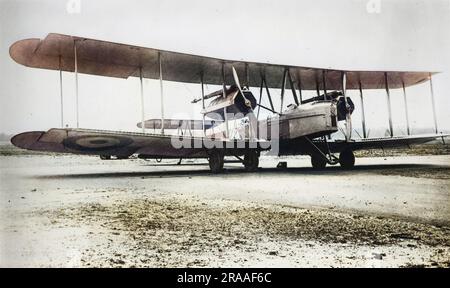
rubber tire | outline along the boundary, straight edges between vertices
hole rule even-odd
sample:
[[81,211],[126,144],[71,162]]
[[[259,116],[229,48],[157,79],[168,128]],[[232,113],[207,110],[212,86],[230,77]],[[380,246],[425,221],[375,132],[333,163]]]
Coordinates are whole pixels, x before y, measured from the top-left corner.
[[222,152],[218,150],[215,150],[210,153],[208,161],[209,161],[209,166],[212,173],[217,174],[223,171],[224,161],[224,156]]
[[111,160],[111,156],[109,155],[100,155],[100,159],[103,160]]
[[246,171],[249,172],[254,172],[258,170],[259,162],[259,156],[257,151],[249,150],[244,156],[244,164],[243,162]]
[[326,166],[327,162],[323,157],[312,155],[311,158],[311,163],[313,168],[316,169],[324,169]]
[[339,156],[339,162],[341,167],[345,169],[350,169],[354,167],[355,162],[355,158],[354,154],[352,150],[345,150],[341,152]]

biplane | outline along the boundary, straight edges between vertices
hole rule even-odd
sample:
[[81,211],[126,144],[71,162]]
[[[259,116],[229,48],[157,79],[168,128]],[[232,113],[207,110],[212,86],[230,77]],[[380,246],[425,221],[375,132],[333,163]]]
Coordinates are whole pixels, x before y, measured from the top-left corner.
[[[60,72],[61,107],[63,102],[62,72],[75,72],[76,128],[64,128],[63,112],[61,108],[61,128],[54,128],[47,131],[35,131],[22,133],[14,136],[10,141],[17,147],[33,150],[94,155],[99,155],[101,159],[125,159],[133,155],[146,159],[183,158],[207,158],[211,171],[216,174],[223,170],[225,157],[234,157],[249,171],[257,170],[261,153],[265,151],[273,155],[310,155],[313,168],[322,168],[339,163],[343,168],[352,168],[355,163],[354,150],[405,146],[413,144],[424,143],[446,135],[438,134],[434,98],[431,92],[435,130],[435,134],[411,135],[408,118],[406,119],[408,136],[394,136],[390,96],[390,89],[404,88],[429,81],[432,89],[432,72],[388,71],[350,71],[220,59],[109,42],[81,37],[56,34],[48,34],[45,39],[26,39],[15,42],[10,48],[10,56],[18,63],[28,67],[55,70]],[[142,109],[141,118],[138,125],[142,132],[127,132],[84,129],[79,127],[78,98],[78,73],[119,78],[139,77],[141,86],[140,93]],[[166,119],[164,113],[164,81],[170,81],[199,84],[203,93],[191,103],[202,103],[202,120]],[[369,138],[366,132],[363,101],[363,89],[382,89],[386,90],[389,130],[389,137]],[[160,80],[161,117],[157,119],[145,119],[143,88],[143,78]],[[347,92],[350,88],[360,91],[363,135],[355,140],[352,136],[352,117],[355,107]],[[343,123],[345,140],[333,139],[330,135],[339,131],[338,123]],[[276,108],[272,100],[273,89],[280,91],[280,108]],[[204,85],[219,85],[221,89],[206,95]],[[316,91],[315,97],[303,99],[304,91]],[[286,105],[286,92],[290,88],[292,96],[291,105]],[[259,119],[261,109],[269,111],[270,117]],[[250,88],[259,89],[259,97],[255,97]],[[269,105],[262,105],[262,96],[268,99]]]

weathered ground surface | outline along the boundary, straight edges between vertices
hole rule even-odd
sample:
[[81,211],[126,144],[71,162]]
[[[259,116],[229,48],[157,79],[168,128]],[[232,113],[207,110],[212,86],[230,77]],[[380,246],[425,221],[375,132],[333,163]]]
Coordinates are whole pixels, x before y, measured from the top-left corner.
[[[19,155],[15,156],[0,156],[0,266],[122,266],[169,267],[178,266],[311,267],[349,267],[450,266],[450,156],[422,156],[361,158],[357,159],[358,167],[350,172],[333,167],[320,171],[311,170],[308,158],[262,158],[260,171],[256,173],[244,173],[238,164],[229,165],[224,175],[211,175],[207,167],[198,162],[184,162],[191,165],[171,166],[140,160],[102,161],[93,157],[39,155]],[[274,168],[279,160],[288,161],[288,170],[279,170]]]

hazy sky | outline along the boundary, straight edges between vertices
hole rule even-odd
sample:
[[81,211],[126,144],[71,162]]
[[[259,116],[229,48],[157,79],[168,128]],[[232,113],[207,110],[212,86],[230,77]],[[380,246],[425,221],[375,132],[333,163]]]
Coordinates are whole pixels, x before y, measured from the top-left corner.
[[[67,4],[77,0],[0,0],[0,132],[15,133],[32,130],[43,130],[60,126],[59,72],[28,68],[15,63],[9,56],[9,45],[23,38],[43,38],[49,33],[53,32],[221,58],[328,68],[362,70],[407,70],[444,72],[433,78],[439,128],[450,130],[450,68],[450,0],[418,1],[357,0],[273,1],[228,1],[198,0],[184,1],[162,0],[146,1],[80,0],[80,10],[67,8]],[[134,131],[140,118],[139,81],[134,78],[123,80],[95,76],[79,75],[80,127]],[[200,119],[200,103],[193,105],[189,102],[200,95],[200,85],[165,82],[165,96],[166,118],[194,117]],[[433,128],[429,83],[408,90],[408,100],[412,128]],[[366,93],[366,115],[369,129],[388,127],[386,100],[384,90]],[[160,117],[159,82],[145,79],[145,118]],[[72,73],[64,73],[65,124],[75,127],[75,103],[74,78]],[[396,134],[406,133],[402,91],[392,90],[392,101]],[[353,118],[356,129],[360,126],[359,98],[355,90],[351,95],[357,106]],[[210,91],[217,87],[206,87]]]

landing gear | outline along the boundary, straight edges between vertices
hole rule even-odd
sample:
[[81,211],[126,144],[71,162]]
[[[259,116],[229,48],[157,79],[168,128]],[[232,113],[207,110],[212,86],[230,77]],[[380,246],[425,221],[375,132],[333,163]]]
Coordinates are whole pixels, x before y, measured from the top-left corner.
[[209,166],[212,173],[216,174],[222,172],[224,164],[224,155],[222,151],[218,150],[213,150],[209,156],[208,162],[209,160]]
[[350,169],[354,167],[355,162],[355,158],[354,154],[352,150],[345,150],[341,152],[339,156],[339,162],[342,168],[346,169]]
[[258,152],[253,150],[249,150],[244,156],[244,159],[243,163],[246,171],[251,172],[253,172],[257,170],[258,169],[259,161],[259,154]]
[[100,155],[100,159],[103,160],[111,160],[111,156],[109,155]]
[[324,169],[326,167],[327,161],[325,158],[320,155],[312,155],[311,158],[311,163],[313,167],[313,168],[318,169]]

